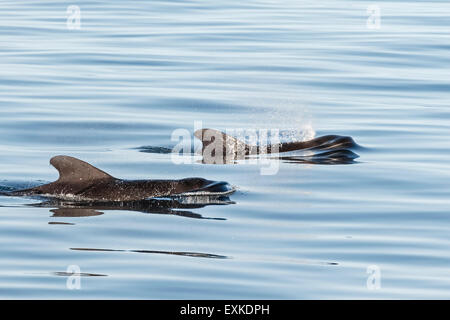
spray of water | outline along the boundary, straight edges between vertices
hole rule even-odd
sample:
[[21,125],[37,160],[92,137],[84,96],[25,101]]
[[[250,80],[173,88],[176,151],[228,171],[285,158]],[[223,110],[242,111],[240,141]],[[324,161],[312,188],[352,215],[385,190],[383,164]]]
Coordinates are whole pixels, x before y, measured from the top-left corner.
[[289,102],[283,102],[271,107],[271,111],[257,112],[256,111],[253,117],[253,121],[249,124],[249,128],[259,129],[264,128],[269,129],[279,129],[280,138],[280,142],[305,141],[313,139],[316,133],[314,129],[311,117],[306,106],[301,106],[295,103]]

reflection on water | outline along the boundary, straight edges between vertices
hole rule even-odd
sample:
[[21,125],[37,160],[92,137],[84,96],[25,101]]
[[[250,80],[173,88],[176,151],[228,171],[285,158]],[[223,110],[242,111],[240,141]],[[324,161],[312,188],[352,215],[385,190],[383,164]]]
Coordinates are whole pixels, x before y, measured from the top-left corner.
[[172,153],[172,149],[170,148],[161,147],[153,146],[142,146],[135,149],[139,150],[140,152],[147,153],[154,153],[159,154],[157,153],[164,154],[168,154]]
[[104,274],[86,273],[79,273],[73,272],[75,273],[67,272],[53,272],[53,275],[67,277],[73,276],[90,277],[103,277],[108,276]]
[[290,163],[298,163],[323,165],[344,164],[350,164],[355,163],[355,159],[359,158],[359,155],[350,150],[344,150],[338,150],[319,153],[311,155],[301,156],[280,156],[279,159],[285,162]]
[[227,220],[224,218],[206,217],[188,210],[179,210],[182,209],[198,209],[213,205],[227,205],[236,203],[225,196],[194,196],[192,197],[182,197],[171,199],[152,199],[136,201],[106,202],[77,202],[54,199],[37,203],[29,204],[29,206],[51,208],[56,208],[49,211],[53,213],[52,217],[89,217],[102,215],[106,211],[112,211],[116,210],[127,211],[134,211],[152,214],[165,214],[198,219]]
[[53,224],[56,225],[75,225],[75,223],[62,222],[58,222],[52,221],[47,223],[51,225]]
[[52,209],[49,211],[53,213],[52,217],[87,217],[98,216],[103,214],[105,213],[92,209],[86,209],[64,208],[61,208],[57,209]]
[[160,254],[171,255],[191,257],[202,258],[223,259],[227,259],[228,257],[226,256],[206,253],[190,252],[163,251],[153,250],[125,250],[107,249],[85,248],[71,248],[69,249],[77,251],[111,252],[128,252],[139,253]]

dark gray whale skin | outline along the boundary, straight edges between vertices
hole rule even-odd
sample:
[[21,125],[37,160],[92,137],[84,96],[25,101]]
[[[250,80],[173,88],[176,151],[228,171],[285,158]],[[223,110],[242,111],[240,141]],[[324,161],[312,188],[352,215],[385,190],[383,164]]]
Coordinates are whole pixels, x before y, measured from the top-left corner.
[[2,195],[15,196],[34,196],[73,197],[76,199],[96,201],[135,201],[149,198],[179,195],[186,193],[229,193],[233,192],[233,188],[227,183],[222,181],[213,181],[195,177],[177,180],[124,180],[116,178],[93,166],[81,160],[67,156],[57,156],[50,159],[50,164],[54,166],[59,172],[59,179],[51,183],[28,189],[19,190],[10,192],[3,192]]

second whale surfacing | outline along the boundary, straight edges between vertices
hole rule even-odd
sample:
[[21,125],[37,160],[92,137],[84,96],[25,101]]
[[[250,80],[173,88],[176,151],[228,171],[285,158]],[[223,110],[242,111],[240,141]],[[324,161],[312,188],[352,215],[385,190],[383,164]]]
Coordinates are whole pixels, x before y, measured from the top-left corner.
[[254,155],[266,155],[287,153],[297,151],[305,151],[310,153],[302,156],[278,156],[278,159],[293,162],[317,164],[340,164],[351,163],[360,156],[350,150],[359,148],[358,144],[350,136],[328,135],[319,137],[306,141],[298,141],[284,142],[264,145],[250,144],[218,130],[205,128],[194,132],[194,136],[202,142],[202,150],[203,162],[212,164],[229,163],[234,160],[241,160]]
[[116,178],[82,160],[68,156],[57,156],[50,159],[50,164],[54,166],[59,172],[59,179],[54,182],[32,188],[2,193],[2,195],[13,196],[41,196],[61,198],[72,198],[76,200],[103,201],[134,201],[159,197],[167,197],[181,195],[194,195],[203,194],[208,195],[229,194],[235,191],[227,182],[221,181],[213,181],[195,177],[176,180],[125,180]]

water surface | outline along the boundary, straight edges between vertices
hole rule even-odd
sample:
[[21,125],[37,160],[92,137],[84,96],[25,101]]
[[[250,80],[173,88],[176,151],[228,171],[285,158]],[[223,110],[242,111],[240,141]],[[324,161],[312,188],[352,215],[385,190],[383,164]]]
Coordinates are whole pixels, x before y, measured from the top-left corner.
[[[376,1],[381,11],[381,29],[367,29],[367,1],[178,1],[2,1],[0,13],[0,184],[3,190],[40,184],[57,179],[57,172],[47,162],[58,153],[78,157],[122,179],[199,177],[227,181],[239,188],[228,200],[205,204],[148,203],[145,211],[140,207],[69,208],[32,199],[0,197],[0,298],[74,298],[219,299],[400,298],[450,298],[450,214],[449,210],[450,152],[450,26],[448,1]],[[275,128],[294,131],[303,138],[331,134],[351,136],[362,147],[353,163],[334,165],[281,161],[276,175],[261,175],[261,165],[246,163],[233,165],[175,164],[169,153],[140,152],[139,146],[173,148],[172,131],[182,128],[193,132],[196,121],[209,128]],[[81,29],[67,29],[67,7],[76,3],[81,11]],[[381,272],[381,288],[369,291],[367,267],[376,266]],[[74,271],[72,266],[78,266],[82,290],[68,290],[66,283]]]

